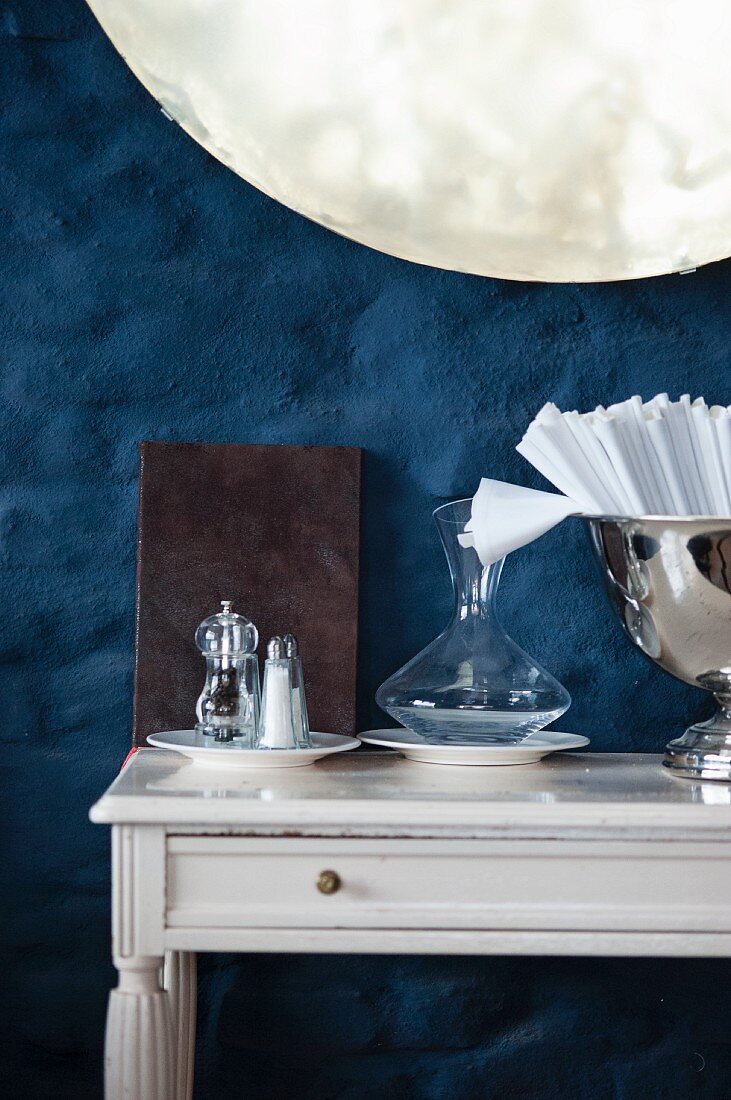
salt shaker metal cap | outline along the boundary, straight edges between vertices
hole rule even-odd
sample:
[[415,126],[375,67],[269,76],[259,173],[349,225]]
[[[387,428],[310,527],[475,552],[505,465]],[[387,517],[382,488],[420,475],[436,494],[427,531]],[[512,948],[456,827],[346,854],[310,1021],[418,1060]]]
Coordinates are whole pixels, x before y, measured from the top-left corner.
[[284,640],[279,636],[273,636],[270,640],[267,646],[267,659],[278,660],[285,658],[287,656],[285,644]]
[[291,633],[286,633],[283,637],[282,641],[283,641],[287,658],[293,658],[298,657],[298,643],[296,637]]

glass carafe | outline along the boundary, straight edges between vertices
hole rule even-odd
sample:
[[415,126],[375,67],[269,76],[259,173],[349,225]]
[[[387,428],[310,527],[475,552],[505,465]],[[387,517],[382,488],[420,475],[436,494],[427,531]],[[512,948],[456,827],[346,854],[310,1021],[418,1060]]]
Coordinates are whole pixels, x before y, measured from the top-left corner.
[[465,499],[439,508],[433,513],[447,557],[455,593],[453,617],[445,630],[415,657],[383,683],[375,696],[379,706],[403,725],[432,743],[515,743],[548,725],[568,709],[571,699],[565,688],[512,641],[499,622],[494,604],[504,559],[484,568],[473,547],[463,547],[458,539],[471,515],[471,500]]

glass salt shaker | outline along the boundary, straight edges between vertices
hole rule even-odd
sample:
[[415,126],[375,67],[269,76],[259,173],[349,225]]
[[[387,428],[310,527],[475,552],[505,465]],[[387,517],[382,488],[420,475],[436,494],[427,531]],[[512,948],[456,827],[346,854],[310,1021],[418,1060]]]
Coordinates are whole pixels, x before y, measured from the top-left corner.
[[277,636],[271,639],[267,648],[267,658],[264,669],[261,716],[257,746],[262,749],[293,750],[312,747],[309,731],[300,660],[298,656],[296,639],[291,635],[284,638]]
[[258,633],[253,623],[244,616],[233,612],[231,601],[223,600],[222,611],[205,619],[196,632],[196,644],[205,657],[207,670],[205,685],[196,705],[197,723],[195,730],[220,742],[240,741],[242,748],[253,748],[259,722],[260,692],[258,663],[255,651],[258,643]]
[[292,633],[286,633],[283,638],[286,655],[291,663],[291,670],[293,713],[293,717],[295,729],[295,738],[300,748],[313,748],[310,732],[306,702],[303,672],[297,639]]

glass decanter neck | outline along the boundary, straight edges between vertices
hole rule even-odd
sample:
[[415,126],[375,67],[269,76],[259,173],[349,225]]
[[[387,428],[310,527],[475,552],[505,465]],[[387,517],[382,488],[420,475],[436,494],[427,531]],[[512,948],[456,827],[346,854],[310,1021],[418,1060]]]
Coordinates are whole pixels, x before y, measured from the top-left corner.
[[456,513],[456,505],[454,510],[445,508],[437,510],[435,517],[448,562],[454,589],[456,614],[461,620],[469,617],[492,618],[496,616],[496,595],[504,559],[487,566],[483,566],[474,548],[461,546],[458,537],[463,531],[468,514]]
[[504,559],[486,567],[482,566],[474,548],[460,548],[460,557],[459,566],[455,568],[455,564],[450,558],[450,568],[455,592],[455,609],[461,619],[470,617],[491,618],[496,617],[496,596]]

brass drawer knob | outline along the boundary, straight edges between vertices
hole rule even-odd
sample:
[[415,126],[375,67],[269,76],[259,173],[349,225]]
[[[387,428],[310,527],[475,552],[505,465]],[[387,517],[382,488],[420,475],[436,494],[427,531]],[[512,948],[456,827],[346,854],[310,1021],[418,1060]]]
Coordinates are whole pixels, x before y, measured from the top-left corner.
[[317,888],[322,894],[329,895],[336,893],[340,888],[342,884],[340,876],[334,870],[322,870],[316,881]]

